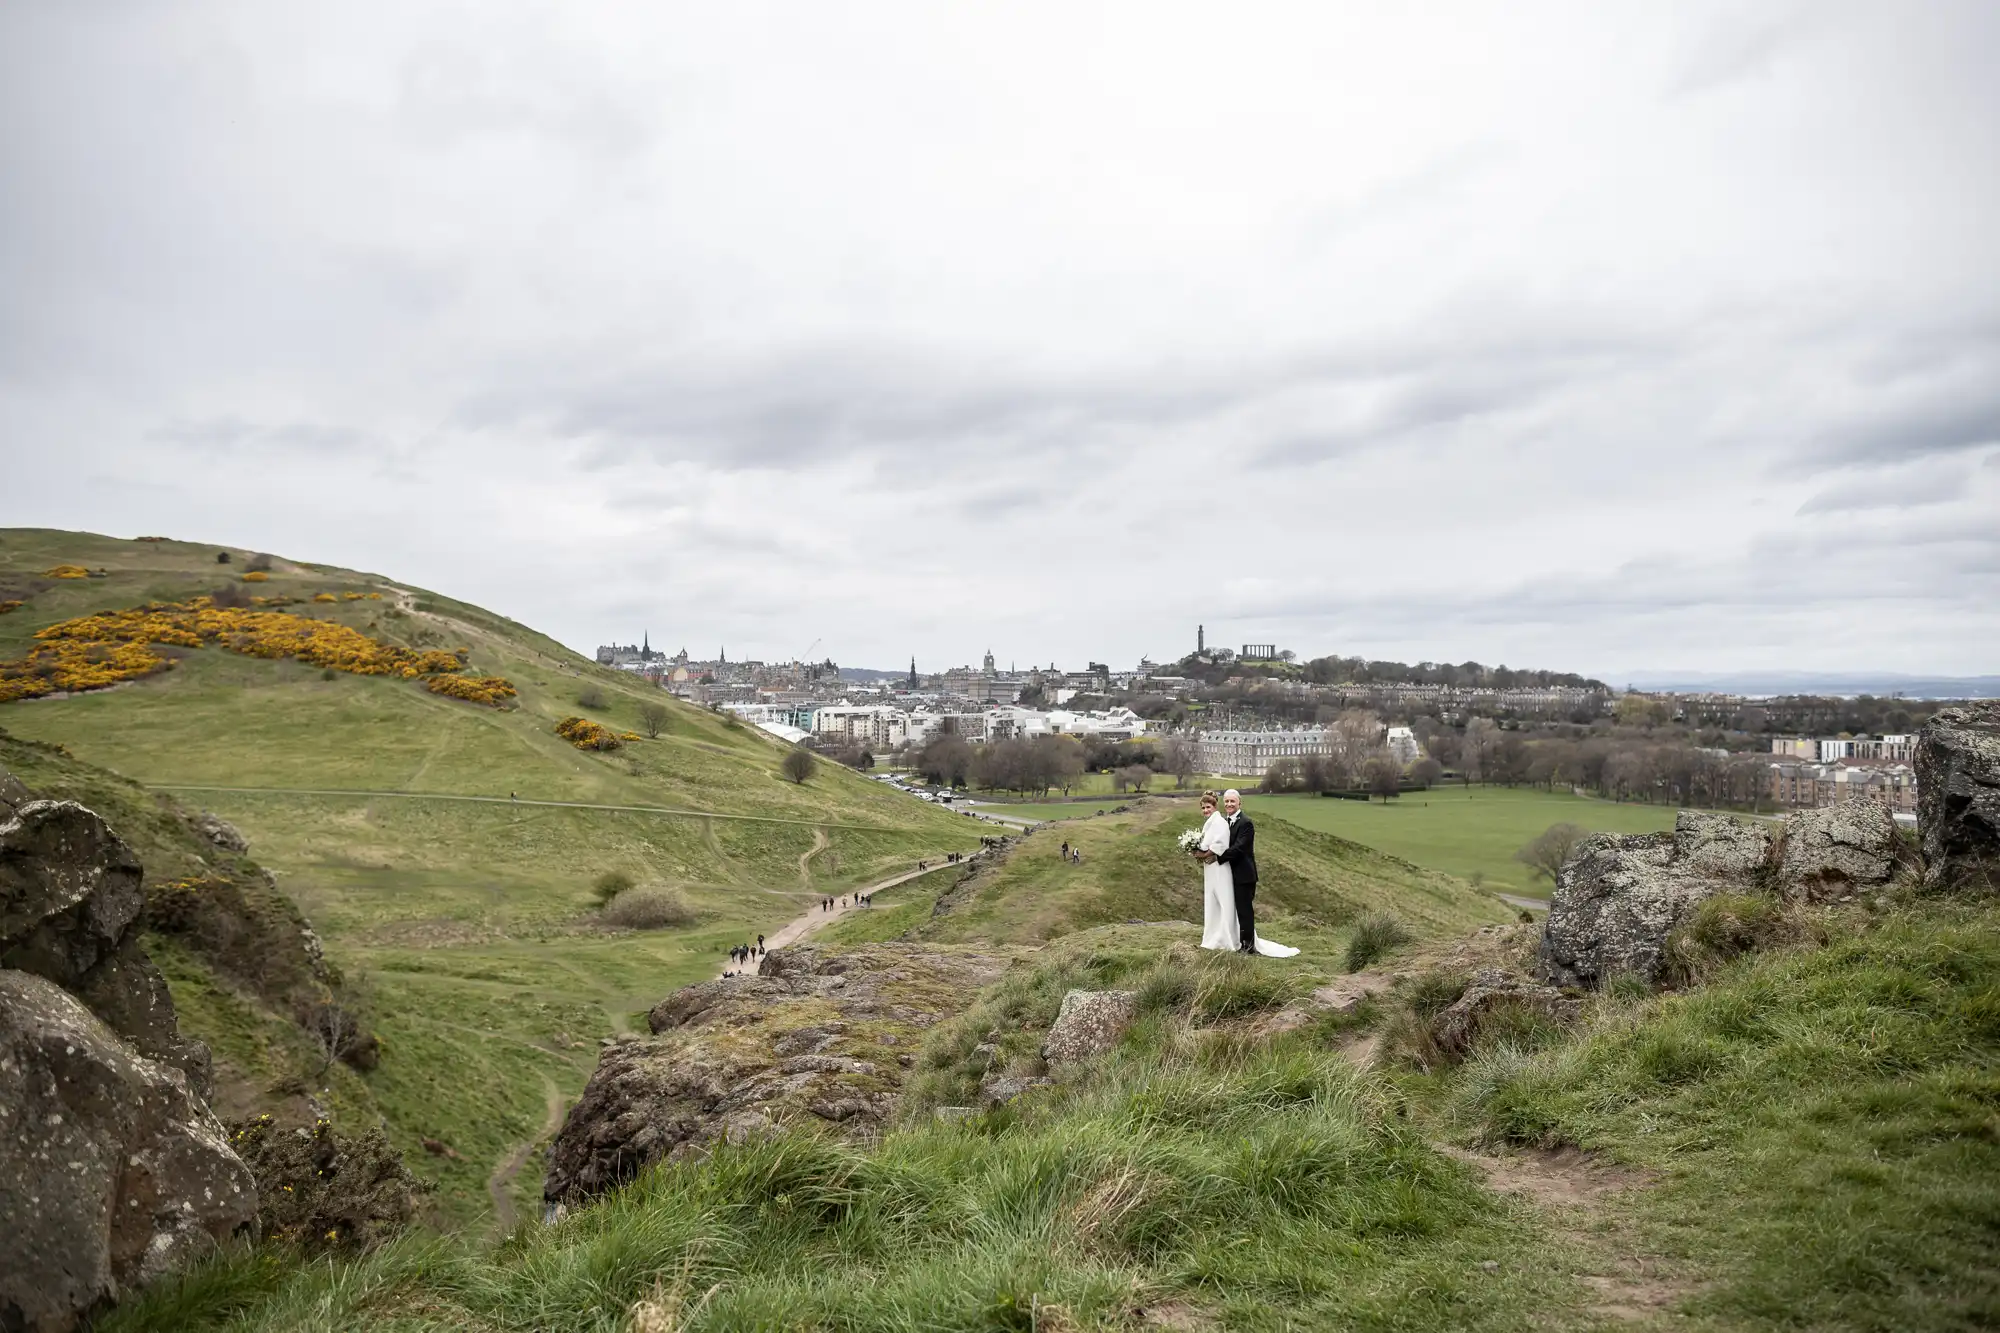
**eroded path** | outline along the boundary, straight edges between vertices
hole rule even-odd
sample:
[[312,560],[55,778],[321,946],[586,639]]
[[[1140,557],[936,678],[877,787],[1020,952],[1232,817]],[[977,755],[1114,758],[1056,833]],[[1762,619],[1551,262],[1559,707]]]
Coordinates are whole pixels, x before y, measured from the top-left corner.
[[1623,1323],[1653,1320],[1667,1314],[1672,1304],[1695,1289],[1693,1283],[1641,1243],[1619,1205],[1621,1196],[1650,1184],[1647,1175],[1574,1148],[1551,1150],[1527,1149],[1491,1154],[1439,1143],[1438,1150],[1478,1171],[1492,1191],[1517,1197],[1543,1214],[1563,1240],[1573,1246],[1578,1279],[1595,1294],[1587,1312],[1603,1320]]
[[496,1166],[487,1183],[488,1193],[493,1205],[496,1230],[503,1236],[511,1232],[518,1221],[518,1214],[511,1197],[511,1185],[539,1142],[550,1138],[560,1129],[565,1109],[563,1096],[553,1081],[544,1073],[541,1077],[545,1094],[545,1117],[542,1127],[535,1137],[519,1145]]

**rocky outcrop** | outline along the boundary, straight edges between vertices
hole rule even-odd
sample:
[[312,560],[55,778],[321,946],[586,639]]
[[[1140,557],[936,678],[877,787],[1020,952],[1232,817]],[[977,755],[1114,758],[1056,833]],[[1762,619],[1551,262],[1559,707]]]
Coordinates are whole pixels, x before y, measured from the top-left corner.
[[1925,887],[1938,890],[2000,890],[2000,702],[1988,701],[1941,710],[1923,728],[1914,757]]
[[1056,1019],[1042,1047],[1042,1057],[1052,1065],[1076,1062],[1105,1053],[1115,1046],[1136,1015],[1136,993],[1128,991],[1095,992],[1072,990],[1065,994]]
[[76,996],[141,1055],[179,1067],[205,1101],[209,1092],[210,1060],[206,1047],[181,1037],[165,982],[141,948],[137,923],[144,904],[141,867],[130,849],[94,812],[74,802],[28,800],[0,828],[0,966],[38,975]]
[[1858,803],[1795,813],[1773,827],[1719,815],[1681,811],[1672,834],[1594,835],[1582,841],[1560,871],[1538,952],[1538,971],[1557,986],[1595,987],[1620,974],[1660,981],[1668,938],[1704,901],[1718,893],[1774,893],[1789,900],[1820,901],[1845,899],[1860,889],[1887,882],[1898,870],[1900,840],[1891,815],[1880,807]]
[[0,1247],[0,1328],[63,1331],[128,1290],[167,1273],[253,1222],[258,1202],[253,1179],[181,1069],[138,1055],[84,1006],[51,981],[21,970],[0,970],[0,1216],[8,1221],[6,1244]]
[[1478,969],[1459,999],[1436,1015],[1431,1022],[1431,1037],[1439,1049],[1454,1059],[1462,1059],[1471,1053],[1484,1035],[1536,1024],[1565,1026],[1575,1021],[1581,1011],[1583,1001],[1554,987],[1539,985],[1496,968]]
[[623,1184],[652,1162],[704,1152],[711,1145],[806,1127],[849,1136],[873,1134],[892,1116],[921,1033],[964,1008],[977,991],[1000,976],[1006,960],[973,949],[897,944],[836,951],[804,945],[775,951],[763,959],[761,975],[728,977],[688,986],[664,1000],[649,1013],[650,1037],[626,1037],[607,1046],[592,1077],[550,1150],[544,1193],[550,1204],[576,1204]]
[[1886,882],[1896,869],[1900,839],[1891,813],[1883,806],[1856,802],[1794,813],[1785,820],[1775,885],[1784,896],[1809,901],[1836,900],[1850,895],[1856,887]]
[[241,833],[231,824],[211,812],[202,812],[189,817],[189,826],[199,835],[220,849],[239,854],[248,853],[248,843]]

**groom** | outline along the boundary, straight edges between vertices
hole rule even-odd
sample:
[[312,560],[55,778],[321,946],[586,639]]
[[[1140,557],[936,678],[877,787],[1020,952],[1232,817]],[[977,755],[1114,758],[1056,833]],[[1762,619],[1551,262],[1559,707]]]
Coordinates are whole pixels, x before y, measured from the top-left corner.
[[1241,812],[1241,795],[1236,789],[1229,789],[1223,796],[1223,812],[1230,829],[1227,849],[1215,857],[1216,862],[1228,865],[1231,872],[1239,930],[1239,952],[1256,954],[1253,905],[1258,876],[1254,853],[1255,829],[1249,817]]

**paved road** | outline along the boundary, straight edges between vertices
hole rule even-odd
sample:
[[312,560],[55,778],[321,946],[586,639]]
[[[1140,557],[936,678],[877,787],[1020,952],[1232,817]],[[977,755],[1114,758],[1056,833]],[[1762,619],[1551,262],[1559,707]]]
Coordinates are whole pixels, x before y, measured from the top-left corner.
[[683,808],[591,803],[423,792],[351,789],[310,789],[304,788],[225,786],[156,782],[144,784],[165,791],[370,798],[394,798],[588,810],[653,814],[673,817],[711,819],[900,834],[908,831],[891,827],[810,819],[732,814]]

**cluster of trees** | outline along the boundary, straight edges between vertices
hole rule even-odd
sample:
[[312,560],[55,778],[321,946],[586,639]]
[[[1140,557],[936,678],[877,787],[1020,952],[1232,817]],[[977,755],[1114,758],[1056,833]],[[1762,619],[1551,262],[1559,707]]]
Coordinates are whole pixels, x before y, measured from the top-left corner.
[[1389,683],[1432,684],[1461,688],[1492,688],[1499,689],[1564,687],[1605,690],[1605,683],[1573,673],[1485,666],[1473,660],[1458,664],[1422,662],[1413,665],[1390,661],[1375,661],[1335,655],[1312,659],[1303,665],[1305,680],[1315,684],[1366,684]]
[[1756,807],[1768,798],[1769,755],[1755,751],[1735,752],[1693,744],[1690,739],[1611,734],[1533,737],[1501,728],[1489,719],[1474,718],[1461,734],[1442,729],[1427,736],[1426,748],[1467,782],[1583,789],[1609,799],[1695,805]]

